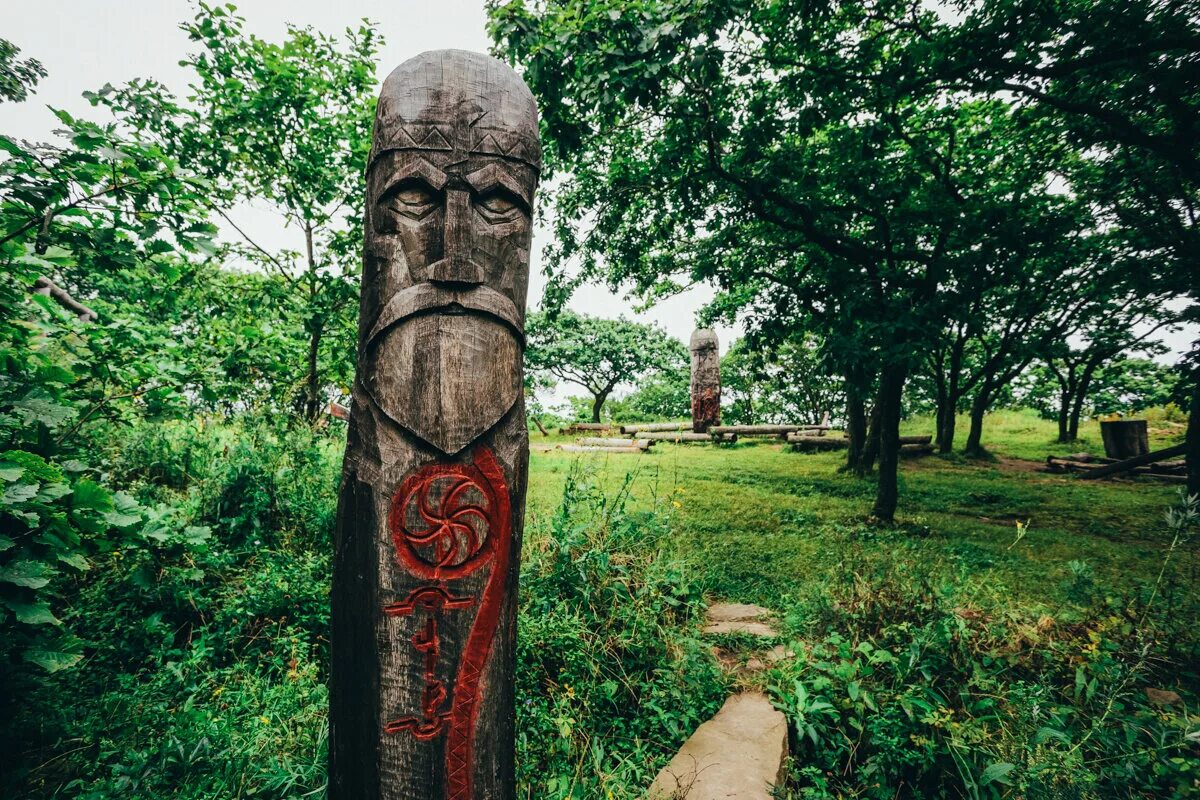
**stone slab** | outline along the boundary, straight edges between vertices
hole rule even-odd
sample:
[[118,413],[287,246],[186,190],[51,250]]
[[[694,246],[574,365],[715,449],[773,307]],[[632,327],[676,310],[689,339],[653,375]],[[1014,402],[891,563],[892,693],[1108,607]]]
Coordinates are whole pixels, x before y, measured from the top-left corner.
[[787,753],[787,727],[784,715],[772,707],[766,696],[756,692],[732,695],[715,717],[701,725],[685,743],[668,765],[658,774],[646,797],[650,800],[772,800],[771,787],[780,782]]
[[721,634],[746,634],[766,638],[778,637],[778,632],[765,620],[772,613],[767,609],[757,605],[734,603],[719,603],[710,606],[706,613],[707,624],[703,632],[708,635]]

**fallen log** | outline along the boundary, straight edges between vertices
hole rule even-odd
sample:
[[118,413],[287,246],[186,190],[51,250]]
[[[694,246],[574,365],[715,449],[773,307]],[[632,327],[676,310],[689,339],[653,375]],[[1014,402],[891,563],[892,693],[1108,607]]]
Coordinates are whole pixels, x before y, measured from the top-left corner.
[[[1125,474],[1136,475],[1145,475],[1157,477],[1170,477],[1182,475],[1186,475],[1186,462],[1173,462],[1161,463],[1152,464],[1134,467],[1127,470]],[[1071,459],[1065,459],[1048,456],[1046,467],[1047,471],[1054,473],[1073,473],[1088,474],[1107,465],[1103,464],[1092,464]]]
[[809,436],[798,436],[789,440],[793,452],[826,451],[847,449],[849,445],[848,440],[827,437]]
[[678,431],[683,432],[692,430],[692,426],[690,422],[657,422],[653,423],[640,423],[622,424],[619,431],[624,434],[630,434],[648,432],[655,432]]
[[[912,443],[902,444],[899,449],[901,457],[918,457],[934,453],[933,444],[925,443]],[[901,437],[904,438],[922,438],[929,439],[932,437]]]
[[559,435],[568,435],[585,432],[606,433],[612,433],[615,429],[613,425],[606,423],[573,423],[559,429]]
[[765,424],[761,425],[727,425],[710,427],[708,433],[713,434],[736,434],[746,436],[757,436],[762,435],[775,436],[802,431],[823,431],[828,430],[830,426],[814,425],[782,425]]
[[558,450],[565,452],[598,453],[644,453],[649,452],[649,448],[644,449],[634,446],[629,447],[611,446],[589,446],[564,444],[558,446]]
[[598,437],[581,437],[576,440],[576,444],[587,446],[610,447],[637,447],[641,449],[646,449],[654,443],[648,439],[633,439]]
[[[932,443],[932,435],[926,435],[922,436],[915,435],[897,437],[900,445],[926,445]],[[849,439],[848,434],[844,434],[844,438]]]
[[712,435],[705,433],[696,433],[688,431],[681,432],[651,432],[639,434],[640,438],[655,441],[661,441],[677,443],[735,443],[738,438],[736,434]]
[[1172,457],[1186,454],[1187,443],[1180,444],[1095,468],[1080,476],[1082,480],[1089,480],[1125,472],[1137,467],[1165,460]]

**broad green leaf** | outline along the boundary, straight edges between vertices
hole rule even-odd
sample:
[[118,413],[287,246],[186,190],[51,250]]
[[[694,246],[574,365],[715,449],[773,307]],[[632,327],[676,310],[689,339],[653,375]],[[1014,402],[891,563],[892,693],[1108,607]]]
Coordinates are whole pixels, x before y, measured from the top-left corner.
[[26,559],[14,562],[4,567],[0,567],[0,581],[14,584],[34,589],[42,588],[49,583],[49,576],[54,574],[54,570],[41,562]]
[[40,666],[48,672],[53,673],[73,666],[83,658],[83,654],[39,649],[31,649],[24,652],[24,659],[29,662]]
[[31,484],[21,483],[11,485],[5,488],[3,495],[0,495],[0,504],[9,506],[27,502],[37,496],[39,488],[38,484]]
[[980,778],[979,782],[981,786],[986,786],[994,782],[1006,785],[1011,785],[1007,776],[1015,768],[1015,764],[1004,762],[998,762],[990,765],[985,769]]
[[2,600],[5,606],[12,610],[18,621],[31,625],[49,624],[57,625],[61,622],[54,616],[48,603],[44,601],[36,601],[32,603],[26,603],[15,600]]

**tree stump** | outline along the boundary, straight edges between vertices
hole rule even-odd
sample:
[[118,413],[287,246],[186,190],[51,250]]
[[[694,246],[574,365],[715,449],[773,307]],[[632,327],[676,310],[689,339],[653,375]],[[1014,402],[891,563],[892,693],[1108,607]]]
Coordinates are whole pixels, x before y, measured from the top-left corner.
[[691,336],[689,348],[691,352],[691,394],[692,428],[694,433],[706,433],[711,426],[720,425],[720,369],[719,344],[715,331],[708,329],[697,329]]
[[1146,420],[1122,420],[1101,421],[1100,428],[1106,456],[1115,459],[1125,459],[1150,453],[1147,424]]
[[522,356],[534,193],[540,168],[537,109],[529,89],[509,67],[488,56],[447,49],[424,53],[399,66],[382,84],[367,172],[358,354],[334,545],[331,638],[329,799],[334,800],[512,800],[515,792],[513,686],[517,584],[528,466],[528,435],[523,401]]

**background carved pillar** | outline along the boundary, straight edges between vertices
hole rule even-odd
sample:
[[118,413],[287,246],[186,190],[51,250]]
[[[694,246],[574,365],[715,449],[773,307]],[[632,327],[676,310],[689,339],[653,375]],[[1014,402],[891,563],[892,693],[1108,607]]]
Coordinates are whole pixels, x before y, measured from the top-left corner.
[[709,427],[720,424],[720,367],[719,344],[715,331],[708,329],[696,329],[690,339],[689,348],[691,352],[691,404],[693,431],[699,433],[707,432]]

